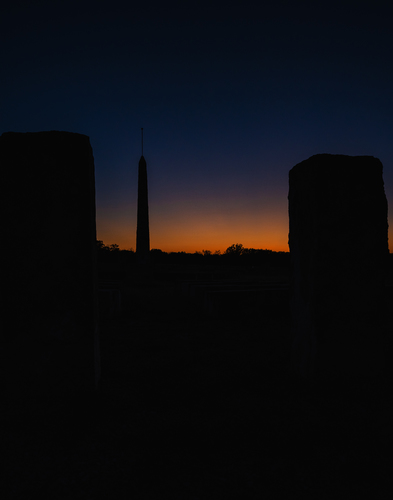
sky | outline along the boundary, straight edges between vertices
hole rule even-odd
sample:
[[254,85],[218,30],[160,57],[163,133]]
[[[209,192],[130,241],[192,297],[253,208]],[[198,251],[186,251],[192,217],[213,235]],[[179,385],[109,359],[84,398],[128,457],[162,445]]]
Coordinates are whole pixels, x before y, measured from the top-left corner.
[[393,252],[393,8],[388,2],[308,1],[194,1],[168,2],[99,1],[16,0],[0,9],[0,132],[31,132],[45,130],[64,130],[88,135],[94,152],[96,185],[97,238],[125,249],[136,247],[137,188],[138,164],[141,153],[141,126],[144,130],[144,155],[147,162],[149,194],[150,245],[165,251],[222,251],[236,242],[250,248],[288,251],[288,171],[296,164],[318,153],[372,155],[383,163],[385,190],[390,210],[389,244]]

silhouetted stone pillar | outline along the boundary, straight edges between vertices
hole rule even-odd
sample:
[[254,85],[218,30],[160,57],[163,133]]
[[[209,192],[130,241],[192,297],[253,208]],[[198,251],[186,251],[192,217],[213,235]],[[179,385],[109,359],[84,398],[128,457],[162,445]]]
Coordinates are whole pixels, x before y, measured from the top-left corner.
[[146,162],[144,156],[142,155],[139,162],[138,177],[138,196],[137,219],[137,226],[136,249],[137,256],[140,263],[146,263],[150,251],[149,228],[148,197],[147,170]]
[[98,330],[94,159],[88,136],[65,132],[52,131],[35,133],[5,133],[0,138],[0,155],[2,198],[3,272],[2,288],[6,293],[5,317],[1,335],[1,359],[2,381],[17,398],[55,400],[72,399],[80,393],[93,393],[98,387],[100,376],[99,334]]
[[355,157],[323,154],[313,156],[292,168],[289,173],[289,242],[291,258],[291,292],[292,362],[294,371],[303,377],[335,379],[354,379],[375,375],[383,368],[385,303],[384,298],[384,283],[387,267],[388,245],[387,202],[384,190],[381,161],[373,157],[363,156]]

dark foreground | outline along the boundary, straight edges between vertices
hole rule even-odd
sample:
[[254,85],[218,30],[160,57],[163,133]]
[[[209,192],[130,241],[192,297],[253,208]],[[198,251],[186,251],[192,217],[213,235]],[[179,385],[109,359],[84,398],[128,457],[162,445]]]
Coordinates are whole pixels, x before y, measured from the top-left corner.
[[255,304],[228,310],[223,314],[206,315],[197,304],[182,296],[177,285],[159,282],[144,285],[140,282],[123,290],[123,315],[102,322],[102,394],[98,400],[84,400],[72,408],[60,400],[44,407],[33,401],[5,407],[6,421],[2,450],[5,457],[4,475],[9,498],[32,498],[37,495],[54,499],[132,498],[141,499],[180,498],[184,499],[279,498],[349,498],[358,494],[368,498],[388,498],[393,488],[393,462],[392,395],[387,382],[363,384],[347,393],[338,391],[300,393],[288,373],[289,349],[289,319],[287,306],[262,308],[255,313]]

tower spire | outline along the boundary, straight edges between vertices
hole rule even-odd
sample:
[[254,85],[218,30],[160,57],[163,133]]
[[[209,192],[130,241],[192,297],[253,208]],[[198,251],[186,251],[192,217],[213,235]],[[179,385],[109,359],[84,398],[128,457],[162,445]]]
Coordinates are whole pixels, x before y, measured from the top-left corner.
[[143,126],[141,129],[141,152],[142,152],[141,156],[143,156]]

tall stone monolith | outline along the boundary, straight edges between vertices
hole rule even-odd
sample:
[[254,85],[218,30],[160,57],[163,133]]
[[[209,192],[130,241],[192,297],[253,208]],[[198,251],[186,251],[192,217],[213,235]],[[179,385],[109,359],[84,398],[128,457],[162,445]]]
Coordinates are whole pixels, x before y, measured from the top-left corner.
[[325,380],[350,380],[377,375],[384,367],[385,311],[384,283],[387,267],[388,247],[387,200],[385,196],[381,162],[373,157],[320,154],[313,156],[292,168],[289,173],[289,243],[291,258],[291,295],[292,367],[295,373],[305,378],[321,378]]
[[0,138],[0,147],[3,253],[2,289],[5,295],[2,335],[1,362],[2,380],[9,394],[18,399],[56,401],[67,399],[71,401],[79,394],[92,394],[99,386],[100,366],[97,297],[95,193],[94,160],[89,138],[84,135],[55,131],[34,133],[4,133]]
[[139,263],[145,264],[147,262],[150,250],[149,223],[148,198],[147,169],[146,161],[143,155],[142,155],[139,162],[138,175],[138,195],[137,218],[136,252]]

